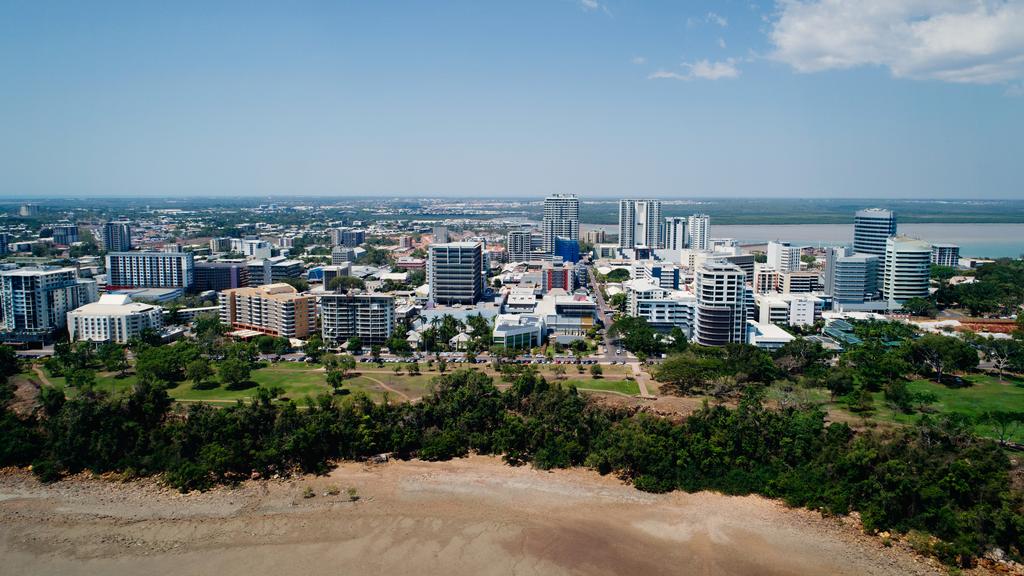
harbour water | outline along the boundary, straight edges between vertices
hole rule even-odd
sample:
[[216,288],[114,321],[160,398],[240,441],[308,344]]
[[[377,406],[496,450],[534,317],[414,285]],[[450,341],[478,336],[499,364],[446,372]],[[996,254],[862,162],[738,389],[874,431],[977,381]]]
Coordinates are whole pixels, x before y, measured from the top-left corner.
[[[926,223],[899,224],[898,233],[934,243],[949,243],[959,245],[962,257],[1010,257],[1017,258],[1024,254],[1024,224]],[[767,225],[715,225],[712,220],[711,235],[715,238],[733,238],[744,244],[757,243],[778,240],[813,246],[852,245],[853,224]],[[614,233],[618,228],[613,225],[592,225],[582,224],[582,230],[601,229]]]

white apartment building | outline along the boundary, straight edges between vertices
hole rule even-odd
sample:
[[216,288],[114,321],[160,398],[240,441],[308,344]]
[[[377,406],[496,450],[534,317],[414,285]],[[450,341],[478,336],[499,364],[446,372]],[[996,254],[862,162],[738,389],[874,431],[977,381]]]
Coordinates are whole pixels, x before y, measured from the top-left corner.
[[682,250],[687,248],[687,218],[683,217],[669,217],[665,219],[664,228],[662,235],[662,247],[669,250]]
[[680,328],[690,339],[694,335],[696,304],[696,297],[688,292],[663,288],[645,279],[635,279],[624,283],[627,299],[627,313],[632,316],[644,318],[655,330],[667,331],[674,327]]
[[554,253],[556,236],[579,241],[579,199],[574,195],[554,195],[545,198],[542,226],[542,250],[547,253]]
[[662,203],[657,200],[642,200],[624,199],[619,201],[619,246],[628,249],[638,246],[657,248],[662,246],[661,234],[662,230]]
[[799,271],[801,267],[801,258],[803,247],[793,246],[788,242],[772,241],[767,244],[767,265],[776,270],[783,273]]
[[61,328],[66,326],[68,312],[97,299],[96,281],[79,278],[75,268],[20,268],[0,272],[0,330],[5,340],[32,341],[47,341]]
[[686,227],[687,243],[687,247],[693,250],[704,251],[709,251],[711,246],[710,229],[710,217],[706,214],[695,214],[688,217]]
[[795,326],[812,325],[821,318],[823,307],[823,300],[813,295],[805,294],[758,294],[754,296],[757,312],[757,322]]
[[484,258],[481,244],[477,242],[456,242],[444,244],[432,244],[429,248],[427,268],[427,278],[430,290],[430,298],[433,303],[442,305],[473,304],[483,299],[484,287]]
[[105,294],[96,302],[87,304],[67,313],[67,327],[71,341],[110,342],[126,344],[133,338],[138,336],[146,329],[159,330],[163,325],[163,309],[156,305],[133,302],[129,295]]
[[931,263],[935,265],[955,268],[959,266],[960,253],[960,249],[958,245],[946,243],[938,243],[932,245]]
[[904,236],[895,236],[887,239],[886,246],[882,291],[883,297],[892,306],[896,306],[912,298],[919,297],[927,297],[929,293],[930,272],[932,249],[931,245],[926,242]]
[[351,338],[356,337],[366,344],[385,344],[391,336],[395,323],[395,300],[393,296],[385,294],[328,292],[320,295],[321,327],[323,340],[330,344],[339,345]]
[[737,265],[717,260],[707,260],[695,273],[696,297],[696,319],[695,340],[700,344],[710,346],[719,346],[731,343],[741,343],[746,341],[747,300],[746,275]]
[[113,252],[106,255],[107,281],[108,288],[134,288],[138,287],[155,288],[190,288],[194,283],[194,267],[193,254],[189,252]]
[[532,235],[532,231],[523,229],[525,230],[513,230],[508,232],[506,240],[506,248],[509,262],[525,262],[531,260],[532,244],[531,245]]

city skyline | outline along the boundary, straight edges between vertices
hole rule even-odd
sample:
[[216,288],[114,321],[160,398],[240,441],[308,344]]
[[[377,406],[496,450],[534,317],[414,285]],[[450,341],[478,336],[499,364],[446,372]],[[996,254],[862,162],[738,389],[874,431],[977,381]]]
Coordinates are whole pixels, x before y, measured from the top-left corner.
[[367,6],[314,5],[288,9],[257,5],[177,5],[172,9],[115,3],[86,7],[13,4],[0,8],[0,62],[7,71],[8,87],[0,96],[2,197],[323,196],[542,197],[559,191],[596,199],[757,197],[798,198],[1019,198],[1024,169],[1015,157],[1024,117],[1022,70],[1024,8],[1020,2],[980,2],[958,7],[946,2],[828,2],[644,4],[566,0],[483,7],[466,4]]

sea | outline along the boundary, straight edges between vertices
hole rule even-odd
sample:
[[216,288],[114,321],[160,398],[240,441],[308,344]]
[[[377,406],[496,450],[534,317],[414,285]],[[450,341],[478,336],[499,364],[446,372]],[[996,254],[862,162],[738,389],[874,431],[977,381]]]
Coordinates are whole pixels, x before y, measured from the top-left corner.
[[[996,224],[958,223],[909,223],[898,225],[898,233],[904,235],[934,243],[947,243],[959,245],[961,257],[995,258],[1004,257],[1020,258],[1024,253],[1024,223]],[[734,238],[742,244],[756,244],[774,240],[819,247],[842,245],[852,245],[853,235],[853,224],[751,225],[715,225],[712,220],[711,233],[712,238]],[[615,233],[618,227],[614,225],[581,224],[581,231],[600,229]]]

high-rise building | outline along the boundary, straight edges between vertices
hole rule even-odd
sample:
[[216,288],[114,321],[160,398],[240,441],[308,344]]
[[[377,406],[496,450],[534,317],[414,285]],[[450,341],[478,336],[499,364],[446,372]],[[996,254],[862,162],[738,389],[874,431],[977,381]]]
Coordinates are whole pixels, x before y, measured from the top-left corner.
[[106,252],[126,252],[132,250],[131,226],[130,222],[123,220],[119,220],[106,223],[103,228],[102,235],[103,245]]
[[896,218],[892,211],[883,209],[872,208],[855,212],[854,231],[854,240],[853,249],[855,253],[873,254],[884,258],[886,251],[886,242],[888,238],[896,234],[897,228]]
[[935,265],[956,268],[959,264],[959,253],[960,249],[958,245],[944,243],[932,244],[932,250],[931,263]]
[[607,238],[607,233],[602,229],[592,229],[585,232],[582,237],[584,242],[591,244],[596,244],[605,243]]
[[824,275],[824,287],[825,293],[831,295],[836,303],[858,304],[877,298],[880,258],[875,255],[854,253],[850,248],[844,247],[829,248],[826,254],[826,263]]
[[630,249],[636,246],[643,246],[651,248],[658,248],[662,246],[661,235],[662,231],[661,202],[657,200],[642,200],[624,199],[619,202],[619,246]]
[[304,271],[303,261],[278,257],[256,260],[247,262],[250,286],[255,286],[278,283],[290,279],[301,277]]
[[395,301],[393,296],[383,294],[326,292],[320,296],[322,336],[325,342],[338,346],[353,337],[359,338],[364,344],[384,344],[391,336],[395,323]]
[[340,244],[346,247],[357,247],[365,242],[365,230],[347,229],[341,231]]
[[10,251],[10,244],[13,238],[11,235],[5,232],[0,232],[0,256],[6,256]]
[[530,260],[532,233],[528,230],[513,230],[508,233],[506,246],[509,262],[524,262]]
[[688,247],[686,243],[687,241],[686,230],[687,218],[683,217],[669,217],[665,219],[664,228],[662,235],[662,247],[671,250],[682,250]]
[[189,289],[194,283],[194,261],[192,252],[113,252],[106,255],[107,288],[180,288]]
[[542,288],[546,293],[554,289],[561,289],[567,292],[572,292],[574,288],[575,274],[571,265],[551,263],[546,263],[541,267]]
[[929,293],[930,272],[932,248],[927,242],[903,236],[894,236],[887,239],[882,289],[883,298],[892,305],[899,304],[916,297],[926,298]]
[[710,217],[705,214],[695,214],[688,217],[686,227],[687,247],[694,250],[702,251],[706,251],[710,249]]
[[450,240],[450,235],[447,226],[443,225],[434,225],[432,231],[433,239],[433,243],[448,243]]
[[442,305],[474,304],[483,298],[484,289],[483,258],[482,244],[478,242],[456,242],[429,245],[429,256],[427,266],[427,277],[429,285],[431,302]]
[[248,258],[270,258],[273,254],[273,248],[270,242],[257,238],[247,238],[243,239],[231,239],[231,252],[239,253]]
[[132,301],[130,295],[114,294],[105,294],[96,302],[86,304],[67,313],[67,325],[70,341],[111,342],[126,344],[147,329],[158,330],[163,326],[163,309],[156,305]]
[[305,338],[315,330],[316,320],[315,296],[307,294],[299,294],[295,288],[288,284],[281,283],[227,290],[219,293],[221,321],[235,328],[252,330],[257,332],[289,338]]
[[646,279],[638,278],[624,283],[627,299],[627,313],[631,316],[643,318],[656,330],[666,332],[674,328],[680,328],[688,339],[692,338],[694,329],[696,301],[693,295],[687,292],[664,287]]
[[555,239],[559,236],[579,241],[579,199],[574,195],[554,195],[546,198],[544,202],[544,209],[542,225],[542,251],[549,253],[553,253],[555,246]]
[[217,253],[220,252],[227,252],[231,251],[232,245],[232,238],[228,237],[215,237],[210,239],[209,244],[211,252]]
[[801,263],[802,247],[793,246],[788,242],[770,241],[767,246],[767,265],[772,268],[782,273],[800,271]]
[[747,311],[747,292],[745,287],[746,275],[737,265],[713,259],[705,262],[695,273],[696,296],[697,298],[695,339],[700,345],[715,346],[745,342]]
[[57,331],[66,326],[68,312],[97,299],[96,281],[79,279],[76,268],[20,268],[0,272],[0,332],[5,340],[30,342],[51,340]]
[[248,264],[239,262],[194,262],[194,280],[193,291],[198,292],[213,290],[217,291],[249,286],[250,281]]
[[34,217],[39,215],[39,206],[35,204],[22,204],[19,209],[19,216],[24,217]]
[[69,222],[60,222],[53,226],[53,242],[58,245],[62,245],[67,246],[79,241],[79,233],[77,225]]

